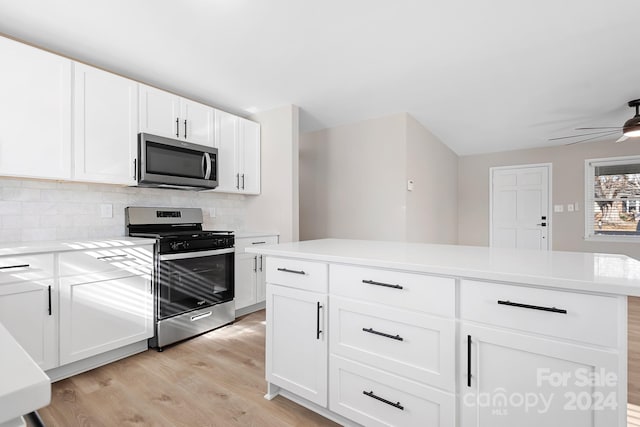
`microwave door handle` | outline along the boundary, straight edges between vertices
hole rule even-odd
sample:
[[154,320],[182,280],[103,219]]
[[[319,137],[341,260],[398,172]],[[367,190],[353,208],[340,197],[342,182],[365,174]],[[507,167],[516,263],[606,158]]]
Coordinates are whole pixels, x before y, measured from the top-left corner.
[[201,159],[201,171],[203,178],[206,176],[206,153],[203,153],[203,155]]
[[206,162],[206,171],[203,178],[207,180],[210,179],[212,166],[210,154],[205,152],[203,157]]

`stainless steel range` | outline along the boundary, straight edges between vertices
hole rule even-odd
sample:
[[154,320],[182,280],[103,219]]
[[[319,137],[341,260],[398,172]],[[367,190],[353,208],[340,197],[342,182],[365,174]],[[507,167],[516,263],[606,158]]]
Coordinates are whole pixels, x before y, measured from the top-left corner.
[[157,238],[155,258],[155,336],[148,341],[150,346],[162,351],[163,347],[208,331],[232,322],[235,318],[234,289],[234,237],[231,231],[202,231],[203,216],[200,208],[170,208],[128,207],[124,210],[129,236]]

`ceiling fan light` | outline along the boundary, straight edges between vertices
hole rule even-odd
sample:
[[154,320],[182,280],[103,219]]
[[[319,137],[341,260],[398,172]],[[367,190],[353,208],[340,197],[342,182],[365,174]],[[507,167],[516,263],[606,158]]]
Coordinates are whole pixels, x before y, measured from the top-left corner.
[[628,137],[640,137],[640,116],[637,115],[632,118],[626,121],[623,127],[623,134]]

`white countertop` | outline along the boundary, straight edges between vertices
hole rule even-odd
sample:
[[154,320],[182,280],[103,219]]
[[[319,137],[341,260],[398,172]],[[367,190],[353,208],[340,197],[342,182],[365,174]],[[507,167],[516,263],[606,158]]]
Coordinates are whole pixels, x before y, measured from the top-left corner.
[[31,358],[1,323],[0,325],[0,424],[15,420],[28,413],[48,405],[51,397],[51,384],[49,378]]
[[155,239],[130,237],[121,236],[121,237],[106,238],[100,239],[74,240],[47,241],[31,242],[13,242],[0,244],[0,256],[9,256],[70,251],[89,249],[120,247],[149,244],[155,244]]
[[540,286],[621,295],[640,296],[640,261],[623,255],[551,251],[521,250],[468,246],[333,239],[324,239],[247,248],[246,252],[277,256],[405,270],[417,272],[503,282],[512,282]]

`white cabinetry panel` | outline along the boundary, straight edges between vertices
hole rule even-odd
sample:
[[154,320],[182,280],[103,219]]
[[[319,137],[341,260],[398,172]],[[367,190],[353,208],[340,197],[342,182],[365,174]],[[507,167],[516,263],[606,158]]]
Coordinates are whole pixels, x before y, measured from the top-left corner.
[[0,36],[0,57],[5,58],[0,69],[0,126],[0,175],[9,175],[42,178],[61,179],[71,179],[71,60],[32,47]]

